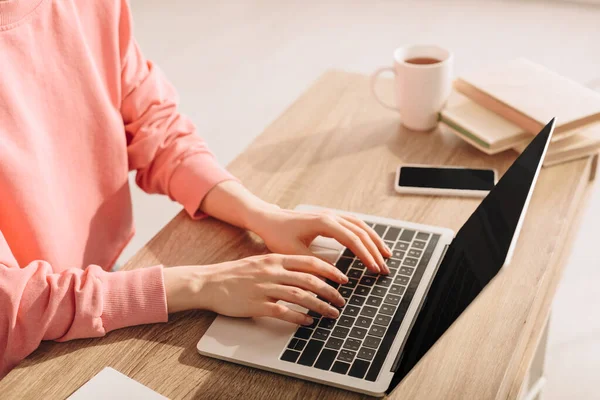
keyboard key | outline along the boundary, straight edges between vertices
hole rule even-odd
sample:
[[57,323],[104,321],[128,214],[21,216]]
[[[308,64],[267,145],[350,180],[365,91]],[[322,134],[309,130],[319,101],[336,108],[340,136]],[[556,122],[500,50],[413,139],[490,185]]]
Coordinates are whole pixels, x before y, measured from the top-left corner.
[[359,359],[357,359],[353,364],[348,375],[358,378],[362,379],[365,375],[370,365],[370,363],[366,361]]
[[366,336],[367,332],[367,329],[359,328],[360,327],[355,327],[351,329],[350,336],[355,338],[362,339]]
[[319,326],[319,327],[327,329],[333,329],[333,328],[335,324],[335,319],[325,318],[324,318],[320,321]]
[[376,349],[378,348],[381,342],[381,339],[373,336],[368,335],[365,339],[363,343],[364,346]]
[[341,285],[337,282],[333,281],[329,279],[327,279],[326,282],[327,284],[337,290],[337,288]]
[[401,296],[398,296],[389,294],[390,295],[387,295],[384,301],[386,303],[396,305],[400,304]]
[[367,276],[363,276],[360,281],[360,284],[369,287],[374,285],[376,281],[376,277]]
[[383,238],[386,240],[395,242],[397,239],[400,233],[400,228],[393,227],[389,227]]
[[406,251],[400,251],[402,250],[394,249],[391,257],[394,259],[401,260],[403,259],[406,253],[404,252]]
[[352,260],[355,256],[353,252],[348,248],[347,247],[342,255],[344,257],[352,258]]
[[393,280],[392,278],[385,276],[380,276],[377,281],[376,284],[380,286],[388,287],[392,284]]
[[351,288],[355,288],[358,283],[358,281],[359,280],[350,278],[348,282],[341,287]]
[[301,351],[303,350],[307,342],[306,340],[298,339],[297,338],[296,346],[295,344],[294,350]]
[[353,261],[353,258],[342,257],[337,261],[336,266],[341,272],[345,274],[348,270]]
[[356,321],[356,326],[363,328],[369,328],[373,320],[371,318],[365,317],[358,317]]
[[351,338],[347,338],[344,344],[344,349],[352,350],[357,351],[360,347],[362,343],[361,341],[356,339]]
[[393,316],[395,312],[395,307],[389,304],[383,304],[380,310],[381,313],[386,315]]
[[388,326],[390,324],[391,320],[391,316],[383,315],[384,314],[380,314],[376,316],[374,323],[380,325],[384,326]]
[[411,249],[410,248],[407,255],[410,257],[419,258],[421,256],[422,252],[421,250]]
[[346,299],[350,297],[353,292],[353,288],[341,287],[339,290],[340,295],[344,298]]
[[304,339],[309,339],[313,331],[314,330],[303,327],[300,327],[296,332],[294,336],[294,337]]
[[357,269],[361,271],[363,271],[365,270],[365,266],[361,260],[357,259],[355,259],[352,265],[353,270],[354,269]]
[[343,313],[344,315],[353,316],[357,316],[359,313],[361,308],[349,305],[346,305]]
[[370,335],[378,337],[383,337],[386,329],[385,327],[378,325],[374,325],[370,328],[369,332],[369,336]]
[[404,294],[406,288],[404,287],[406,286],[396,285],[392,285],[389,290],[389,293],[392,294],[396,295],[400,295]]
[[412,275],[414,271],[414,268],[404,266],[400,268],[399,273],[403,275],[409,276],[413,276]]
[[349,299],[348,304],[359,306],[362,306],[364,303],[366,298],[362,296],[354,295]]
[[320,314],[316,312],[311,310],[311,311],[308,312],[308,315],[314,318],[318,318],[317,319],[321,317],[321,314]]
[[404,229],[399,239],[400,240],[408,242],[411,242],[415,234],[415,231]]
[[301,353],[297,351],[289,350],[287,350],[282,354],[281,359],[282,360],[290,362],[295,363]]
[[338,326],[351,327],[353,326],[355,319],[354,317],[351,317],[347,315],[343,315],[339,317],[338,322]]
[[320,328],[314,332],[314,333],[312,337],[313,339],[317,339],[325,341],[328,338],[329,334],[330,331]]
[[353,361],[356,355],[356,352],[348,350],[341,350],[338,355],[338,360],[350,363]]
[[410,280],[411,279],[407,276],[399,275],[394,279],[394,283],[402,285],[407,286]]
[[409,243],[401,242],[397,242],[394,248],[394,250],[405,251],[407,251],[409,247]]
[[386,276],[390,278],[396,277],[395,276],[397,272],[397,269],[395,268],[389,268],[389,272],[390,271]]
[[334,336],[340,338],[345,338],[347,337],[349,332],[350,332],[350,329],[345,327],[341,327],[337,326],[332,332],[332,336]]
[[313,318],[313,323],[310,325],[306,325],[305,327],[310,329],[314,329],[317,325],[319,323],[319,319],[317,318]]
[[324,345],[324,341],[314,340],[310,340],[306,346],[302,354],[298,360],[299,364],[308,366],[312,366]]
[[369,297],[367,300],[367,305],[375,307],[379,307],[381,304],[383,299],[381,297],[373,296],[369,296]]
[[403,262],[404,267],[405,266],[414,267],[417,265],[418,261],[417,259],[413,258],[411,258],[407,257]]
[[418,232],[416,236],[416,239],[421,240],[427,241],[430,235],[429,233],[422,232]]
[[291,349],[295,349],[295,347],[299,339],[295,338],[292,338],[292,339],[289,343],[287,347],[287,348]]
[[357,279],[361,277],[363,272],[362,270],[356,269],[352,268],[354,269],[350,269],[350,270],[347,274],[348,277]]
[[392,241],[384,241],[387,246],[391,249],[393,248],[395,243]]
[[377,312],[377,308],[366,306],[365,305],[360,313],[361,316],[372,317],[374,317],[375,316]]
[[327,342],[325,346],[327,348],[336,349],[334,350],[339,350],[342,346],[344,342],[344,340],[339,338],[331,337],[330,337]]
[[350,364],[338,361],[336,361],[333,366],[331,370],[333,372],[341,374],[346,374],[350,366]]
[[379,273],[373,271],[367,270],[366,269],[363,275],[364,276],[366,276],[375,277],[379,275]]
[[424,249],[426,245],[426,242],[415,240],[411,246],[417,249]]
[[325,370],[329,370],[331,367],[337,355],[337,351],[332,350],[328,349],[324,349],[319,356],[314,366],[319,369]]
[[376,285],[371,293],[371,294],[376,296],[383,297],[386,295],[387,291],[387,289],[383,287],[377,286]]
[[371,361],[373,358],[375,354],[375,350],[372,349],[367,347],[364,347],[358,352],[357,357],[359,358]]
[[378,235],[383,238],[384,236],[384,234],[388,226],[377,224],[373,228]]
[[365,286],[359,285],[358,285],[354,293],[361,296],[366,296],[369,294],[370,290],[370,288]]
[[389,268],[399,268],[400,266],[400,261],[396,259],[391,258],[386,260],[386,264],[388,267]]

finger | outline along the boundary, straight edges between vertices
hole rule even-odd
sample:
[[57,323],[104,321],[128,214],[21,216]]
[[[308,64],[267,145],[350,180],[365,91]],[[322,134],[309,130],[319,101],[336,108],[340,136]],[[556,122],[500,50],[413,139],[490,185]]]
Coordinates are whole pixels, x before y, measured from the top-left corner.
[[319,299],[307,291],[294,286],[276,285],[275,286],[266,290],[266,295],[277,300],[282,300],[308,309],[330,318],[337,318],[339,315],[339,310]]
[[379,266],[360,238],[353,232],[341,224],[335,216],[321,216],[315,220],[315,229],[323,236],[331,237],[350,249],[355,254],[356,254],[367,267],[374,272],[380,273],[381,271]]
[[309,273],[286,271],[282,276],[280,283],[290,286],[296,286],[311,292],[317,295],[321,298],[329,301],[339,307],[344,307],[345,302],[341,294],[331,286],[315,276]]
[[344,284],[348,282],[348,277],[345,275],[338,269],[332,265],[314,256],[308,250],[309,255],[285,256],[282,262],[282,266],[287,270],[309,273],[326,278],[339,283]]
[[272,303],[267,303],[264,307],[264,315],[275,318],[295,324],[302,325],[310,325],[314,322],[313,318],[307,315],[293,310],[286,306],[282,304]]
[[340,215],[340,217],[358,226],[367,232],[373,241],[377,246],[383,256],[388,257],[392,257],[392,250],[388,247],[383,239],[377,234],[373,228],[360,219],[351,215]]
[[343,218],[339,217],[339,222],[344,226],[356,234],[362,241],[370,253],[377,262],[382,272],[389,273],[389,270],[386,264],[382,255],[377,246],[369,235],[365,230],[358,226],[350,222]]

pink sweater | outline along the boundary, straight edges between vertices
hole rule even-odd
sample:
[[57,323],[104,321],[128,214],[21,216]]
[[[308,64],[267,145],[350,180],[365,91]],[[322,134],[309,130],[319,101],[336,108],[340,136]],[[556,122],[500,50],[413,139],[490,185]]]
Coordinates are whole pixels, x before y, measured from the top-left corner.
[[128,170],[137,170],[137,183],[145,192],[166,194],[183,205],[193,217],[205,195],[216,183],[233,178],[219,166],[190,121],[177,112],[175,91],[155,65],[144,59],[132,35],[130,11],[126,0],[0,0],[0,378],[39,346],[42,340],[66,341],[77,338],[102,336],[111,330],[132,325],[167,321],[167,310],[161,266],[126,272],[108,272],[133,233]]

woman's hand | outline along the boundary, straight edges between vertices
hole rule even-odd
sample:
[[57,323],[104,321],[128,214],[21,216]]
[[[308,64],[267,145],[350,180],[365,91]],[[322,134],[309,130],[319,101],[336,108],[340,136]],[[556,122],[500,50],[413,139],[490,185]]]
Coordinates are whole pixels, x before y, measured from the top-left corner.
[[319,235],[333,238],[351,250],[372,271],[380,273],[390,273],[381,256],[390,257],[391,252],[377,233],[362,221],[352,216],[340,216],[325,212],[316,213],[285,210],[259,199],[239,183],[232,181],[227,181],[219,184],[209,191],[200,207],[201,211],[227,222],[250,230],[260,235],[271,251],[284,254],[313,255],[307,246]]
[[[297,324],[310,325],[313,321],[311,317],[276,302],[281,300],[298,305],[330,318],[337,318],[340,311],[318,298],[324,299],[339,307],[344,306],[344,300],[338,292],[319,277],[326,278],[341,284],[348,283],[348,278],[333,266],[315,257],[268,254],[235,261],[205,266],[190,266],[167,268],[163,270],[167,299],[168,313],[191,309],[204,309],[228,316],[241,317],[256,317],[269,316]],[[319,298],[315,297],[312,293],[318,294]]]
[[310,243],[318,236],[333,238],[351,250],[372,271],[385,274],[389,273],[389,269],[385,263],[384,257],[389,257],[393,254],[380,236],[363,221],[353,216],[339,215],[328,212],[306,212],[281,209],[272,205],[268,205],[257,210],[248,217],[248,228],[260,236],[271,251],[284,254],[314,255],[309,250]]

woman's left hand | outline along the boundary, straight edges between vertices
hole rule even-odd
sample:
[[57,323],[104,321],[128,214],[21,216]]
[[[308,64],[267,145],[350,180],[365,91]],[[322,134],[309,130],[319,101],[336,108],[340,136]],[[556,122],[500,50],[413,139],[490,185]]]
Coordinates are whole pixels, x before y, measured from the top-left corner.
[[311,242],[318,236],[322,236],[332,238],[348,248],[373,272],[386,274],[390,271],[383,259],[392,255],[390,250],[376,232],[360,219],[347,215],[340,215],[329,212],[307,212],[281,209],[273,204],[254,212],[249,218],[248,228],[260,236],[270,250],[276,253],[295,255],[315,255],[308,249]]

